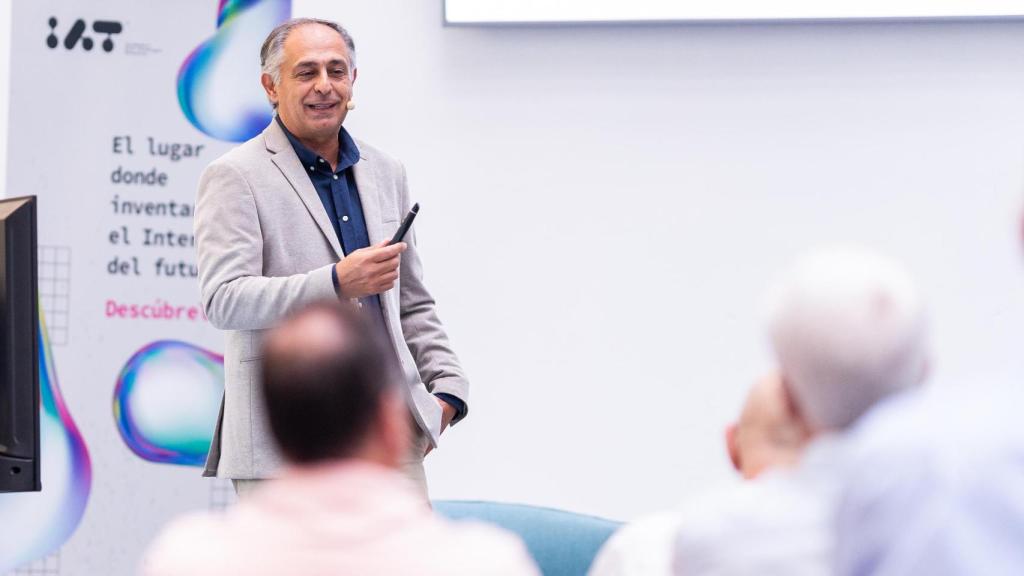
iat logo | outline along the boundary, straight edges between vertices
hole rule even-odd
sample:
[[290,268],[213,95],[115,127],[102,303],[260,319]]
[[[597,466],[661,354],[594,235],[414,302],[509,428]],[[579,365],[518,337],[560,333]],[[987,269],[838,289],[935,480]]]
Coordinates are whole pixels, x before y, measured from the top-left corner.
[[[48,21],[50,32],[46,39],[46,43],[49,48],[56,49],[61,42],[67,50],[72,50],[80,43],[83,50],[90,51],[94,47],[94,41],[90,36],[86,36],[87,24],[83,19],[76,19],[62,41],[57,34],[58,19],[51,16]],[[102,47],[105,52],[111,52],[114,48],[113,35],[121,33],[123,28],[121,23],[117,21],[96,20],[91,24],[94,33],[107,35],[102,42]]]

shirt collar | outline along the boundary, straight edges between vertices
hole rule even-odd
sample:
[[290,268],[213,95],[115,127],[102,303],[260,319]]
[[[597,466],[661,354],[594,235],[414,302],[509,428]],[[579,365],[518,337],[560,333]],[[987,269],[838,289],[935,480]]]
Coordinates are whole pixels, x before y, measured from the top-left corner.
[[[339,142],[338,162],[336,171],[340,172],[352,166],[358,162],[360,155],[357,145],[346,129],[342,126],[339,130],[338,138]],[[279,115],[275,115],[275,119],[284,132],[299,159],[304,166],[314,166],[318,164],[319,156],[300,142],[297,137],[292,134],[284,124]]]

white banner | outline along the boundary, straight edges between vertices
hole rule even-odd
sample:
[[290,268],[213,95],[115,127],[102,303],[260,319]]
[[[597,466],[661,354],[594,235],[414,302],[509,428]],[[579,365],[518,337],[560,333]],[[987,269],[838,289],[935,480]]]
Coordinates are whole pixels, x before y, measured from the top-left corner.
[[13,12],[7,194],[39,196],[40,291],[48,338],[43,347],[42,493],[0,495],[0,574],[17,567],[35,574],[133,574],[144,548],[165,521],[187,509],[224,506],[233,498],[229,484],[200,477],[222,392],[221,334],[207,324],[199,303],[191,215],[198,176],[208,162],[263,129],[272,116],[259,84],[258,49],[269,30],[291,14],[290,0],[221,1],[213,0],[50,0],[15,3]]

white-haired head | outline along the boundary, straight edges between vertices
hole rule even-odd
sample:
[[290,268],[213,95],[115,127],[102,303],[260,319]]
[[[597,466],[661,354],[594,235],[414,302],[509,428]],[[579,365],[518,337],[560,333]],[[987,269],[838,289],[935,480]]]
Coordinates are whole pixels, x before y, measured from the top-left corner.
[[775,287],[770,298],[768,324],[770,337],[784,382],[803,419],[814,431],[839,430],[847,427],[879,400],[921,383],[927,371],[928,351],[925,309],[914,284],[902,265],[863,249],[852,247],[833,247],[814,251],[802,257]]

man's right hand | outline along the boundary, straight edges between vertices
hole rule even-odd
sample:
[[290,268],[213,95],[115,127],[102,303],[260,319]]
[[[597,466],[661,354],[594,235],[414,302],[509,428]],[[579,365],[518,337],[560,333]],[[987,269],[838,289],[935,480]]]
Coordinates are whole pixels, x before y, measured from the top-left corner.
[[408,247],[404,241],[390,246],[384,241],[373,246],[357,250],[346,256],[335,265],[338,279],[340,294],[343,298],[359,298],[384,292],[392,288],[399,275],[400,254]]

